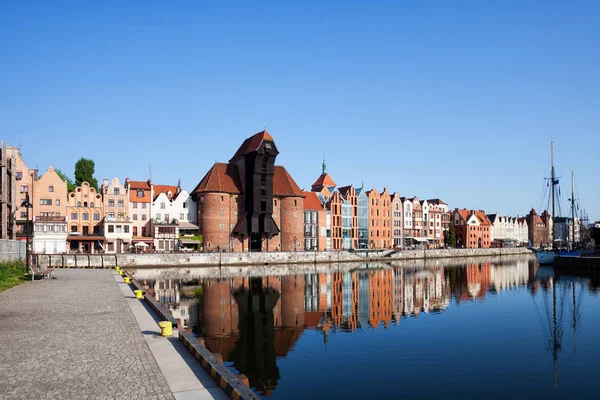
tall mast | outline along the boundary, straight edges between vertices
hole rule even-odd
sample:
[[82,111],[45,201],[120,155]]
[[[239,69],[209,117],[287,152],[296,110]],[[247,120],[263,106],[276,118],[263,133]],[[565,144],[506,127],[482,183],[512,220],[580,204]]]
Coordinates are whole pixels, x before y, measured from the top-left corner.
[[554,223],[555,215],[555,187],[554,189],[555,181],[554,156],[554,142],[552,139],[551,144],[551,186],[552,206],[551,229],[551,235],[552,241],[551,245],[553,249],[555,245]]
[[574,187],[574,173],[572,170],[572,193],[571,198],[572,218],[572,247],[574,246],[575,242],[575,208]]

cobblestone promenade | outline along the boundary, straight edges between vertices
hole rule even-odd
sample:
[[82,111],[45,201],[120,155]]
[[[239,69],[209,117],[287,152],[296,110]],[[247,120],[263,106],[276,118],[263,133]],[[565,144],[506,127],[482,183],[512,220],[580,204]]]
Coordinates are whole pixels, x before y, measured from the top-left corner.
[[0,294],[0,399],[108,399],[112,398],[173,399],[172,394],[160,370],[141,333],[138,325],[113,275],[114,270],[56,270],[54,279],[25,283]]

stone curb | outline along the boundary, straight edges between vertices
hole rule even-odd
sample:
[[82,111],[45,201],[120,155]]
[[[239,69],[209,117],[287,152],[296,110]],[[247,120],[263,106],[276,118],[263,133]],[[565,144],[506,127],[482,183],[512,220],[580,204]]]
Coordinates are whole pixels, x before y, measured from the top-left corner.
[[197,338],[179,326],[179,323],[163,305],[147,294],[138,281],[133,278],[128,272],[124,275],[131,278],[131,285],[137,290],[141,290],[144,295],[144,299],[160,317],[160,318],[171,322],[173,326],[179,328],[179,339],[195,358],[200,362],[202,366],[222,389],[234,400],[243,399],[259,399],[259,397],[233,373],[214,355],[200,343]]
[[218,358],[207,349],[189,332],[181,330],[179,333],[179,339],[201,364],[203,367],[219,385],[233,400],[244,399],[259,399],[259,397],[249,388],[232,372],[220,362]]

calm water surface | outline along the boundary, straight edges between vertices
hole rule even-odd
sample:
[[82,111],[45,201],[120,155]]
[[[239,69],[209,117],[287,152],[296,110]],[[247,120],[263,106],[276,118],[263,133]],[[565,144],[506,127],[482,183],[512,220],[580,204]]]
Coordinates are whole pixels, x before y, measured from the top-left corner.
[[206,345],[212,352],[221,354],[228,367],[249,377],[251,386],[259,395],[274,398],[374,398],[378,397],[435,398],[567,398],[596,396],[600,371],[600,279],[585,272],[567,272],[541,267],[527,257],[488,261],[481,259],[465,265],[452,265],[452,261],[437,262],[433,265],[391,266],[356,265],[352,271],[321,273],[275,276],[167,279],[145,280],[148,290],[199,336],[204,337]]

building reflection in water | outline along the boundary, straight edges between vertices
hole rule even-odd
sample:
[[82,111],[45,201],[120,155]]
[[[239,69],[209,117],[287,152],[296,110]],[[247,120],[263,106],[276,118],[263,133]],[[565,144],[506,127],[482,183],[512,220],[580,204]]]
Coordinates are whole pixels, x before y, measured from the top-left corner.
[[392,325],[399,325],[404,318],[417,318],[422,313],[441,313],[448,307],[452,300],[456,302],[482,300],[488,292],[496,292],[526,286],[534,293],[539,285],[535,283],[536,267],[526,260],[513,260],[510,264],[474,263],[457,267],[430,266],[393,268],[389,266],[377,269],[360,269],[348,272],[263,277],[253,278],[244,277],[225,279],[201,279],[194,282],[165,281],[145,282],[148,292],[165,304],[182,323],[204,338],[207,347],[214,353],[220,353],[226,363],[248,376],[251,386],[267,396],[276,388],[280,375],[276,358],[286,357],[305,329],[314,329],[322,333],[325,347],[332,332],[355,332],[366,329],[386,329]]

